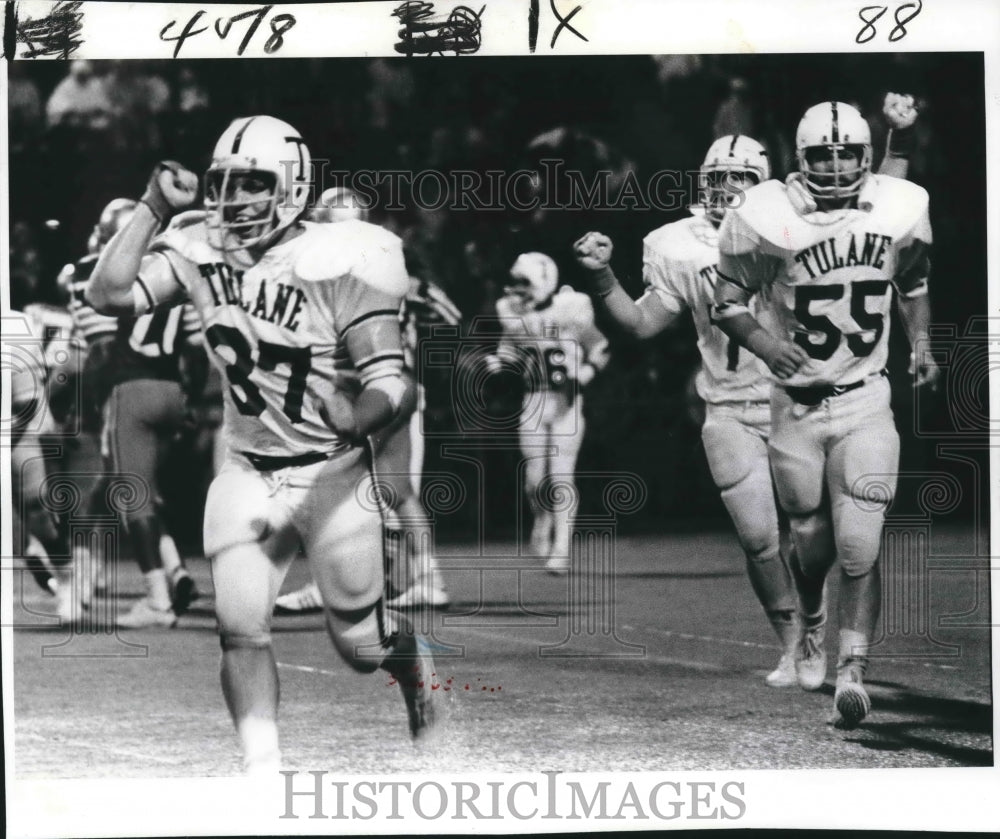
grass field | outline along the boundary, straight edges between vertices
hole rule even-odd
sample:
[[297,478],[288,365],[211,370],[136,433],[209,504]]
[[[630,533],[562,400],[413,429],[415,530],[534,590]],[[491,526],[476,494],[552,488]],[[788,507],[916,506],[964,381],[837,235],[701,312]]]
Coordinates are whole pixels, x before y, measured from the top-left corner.
[[[843,732],[830,725],[836,616],[828,627],[829,681],[819,693],[767,688],[762,678],[776,664],[780,652],[743,572],[743,557],[730,534],[620,538],[615,545],[614,579],[547,575],[529,558],[517,558],[514,545],[442,546],[441,563],[454,602],[449,611],[418,616],[437,650],[436,693],[442,713],[439,735],[422,749],[409,743],[402,700],[385,675],[359,676],[340,663],[327,639],[320,614],[275,618],[274,643],[282,685],[281,728],[286,768],[368,773],[499,771],[611,771],[984,766],[993,764],[987,559],[976,559],[974,533],[954,529],[934,531],[925,568],[909,574],[899,563],[886,563],[886,636],[876,648],[868,679],[875,710],[857,730]],[[53,617],[54,605],[25,574],[23,592],[15,591],[14,764],[17,779],[225,776],[239,773],[237,745],[218,685],[219,656],[208,564],[197,557],[189,562],[203,595],[174,630],[109,633],[101,629],[72,634]],[[121,563],[117,600],[97,600],[93,614],[109,616],[141,595],[141,580],[132,563]],[[305,582],[307,567],[300,561],[290,571],[286,590]]]

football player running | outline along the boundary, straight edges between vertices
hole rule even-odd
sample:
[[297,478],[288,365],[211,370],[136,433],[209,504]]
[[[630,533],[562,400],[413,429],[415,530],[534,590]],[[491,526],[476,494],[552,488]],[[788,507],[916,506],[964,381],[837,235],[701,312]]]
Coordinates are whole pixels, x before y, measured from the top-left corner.
[[510,270],[510,282],[495,307],[503,331],[496,354],[487,358],[488,369],[496,373],[505,367],[522,372],[525,389],[519,425],[520,444],[524,461],[524,488],[533,516],[530,542],[532,553],[545,560],[545,569],[554,574],[563,574],[570,568],[570,537],[576,507],[574,473],[585,430],[582,390],[609,361],[607,338],[596,327],[590,298],[566,286],[559,290],[557,265],[548,255],[536,251],[519,255]]
[[273,772],[281,765],[277,725],[278,676],[271,644],[271,612],[286,569],[301,546],[324,599],[326,624],[333,644],[348,664],[362,673],[384,668],[401,684],[413,737],[425,735],[433,720],[430,677],[434,666],[426,645],[403,616],[383,610],[382,520],[373,498],[366,437],[398,417],[407,399],[398,316],[408,277],[399,240],[385,229],[359,221],[320,225],[306,221],[312,164],[305,141],[291,125],[267,115],[238,118],[220,136],[204,181],[204,212],[182,212],[195,205],[199,178],[173,161],[157,165],[134,216],[104,251],[88,287],[88,298],[102,310],[138,314],[188,296],[200,313],[210,356],[227,383],[225,402],[226,463],[211,485],[206,506],[203,548],[212,565],[222,656],[222,689],[241,742],[245,767],[250,774]]
[[712,318],[719,254],[718,231],[730,199],[770,177],[769,159],[762,145],[748,136],[732,135],[719,138],[710,146],[700,170],[701,204],[691,208],[692,216],[656,229],[644,239],[644,296],[634,302],[614,277],[609,265],[613,245],[608,237],[591,232],[574,245],[579,264],[585,271],[595,303],[622,331],[638,339],[650,338],[675,324],[684,311],[692,312],[702,364],[696,378],[697,392],[706,405],[702,437],[709,466],[746,556],[746,566],[751,585],[777,636],[782,650],[778,666],[765,677],[766,684],[777,688],[797,685],[793,658],[798,639],[795,592],[779,537],[779,522],[767,453],[770,430],[769,385],[766,366],[751,353],[741,349],[716,326]]
[[[764,361],[773,375],[770,457],[780,502],[789,517],[795,549],[793,568],[803,623],[796,665],[801,687],[817,690],[825,679],[824,627],[826,622],[825,579],[835,560],[840,559],[839,634],[834,724],[846,728],[856,727],[872,708],[863,680],[880,607],[879,551],[884,514],[894,495],[900,443],[890,406],[890,389],[886,374],[890,313],[894,295],[911,347],[927,338],[930,316],[927,290],[931,236],[927,191],[909,182],[871,172],[872,149],[869,125],[855,108],[832,100],[813,106],[803,115],[796,133],[797,164],[810,201],[805,207],[782,182],[768,181],[746,192],[742,204],[729,210],[721,228],[715,316],[725,333]],[[934,385],[940,371],[926,351],[911,359],[915,386]],[[763,303],[758,317],[750,307],[757,293]]]

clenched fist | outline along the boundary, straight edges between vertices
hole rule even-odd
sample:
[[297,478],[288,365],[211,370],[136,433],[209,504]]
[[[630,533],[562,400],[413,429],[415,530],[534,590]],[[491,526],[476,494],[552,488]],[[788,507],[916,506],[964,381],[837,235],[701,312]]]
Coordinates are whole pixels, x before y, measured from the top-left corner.
[[574,244],[574,254],[578,263],[588,271],[598,271],[609,266],[613,249],[613,243],[609,237],[599,232],[588,232]]
[[601,299],[611,293],[618,285],[617,280],[610,266],[610,262],[613,250],[612,240],[607,236],[598,232],[589,232],[579,239],[573,246],[575,258],[584,271],[589,293]]
[[784,341],[775,341],[761,357],[774,375],[783,380],[788,378],[795,374],[804,364],[808,363],[810,359],[807,353],[798,345],[792,342]]
[[899,94],[890,92],[884,97],[883,114],[890,128],[894,131],[901,131],[912,127],[917,118],[918,113],[913,96],[906,94]]
[[172,216],[192,206],[196,201],[199,185],[198,176],[175,161],[161,161],[155,168],[148,182],[146,190],[141,199],[150,209],[163,225],[167,223]]

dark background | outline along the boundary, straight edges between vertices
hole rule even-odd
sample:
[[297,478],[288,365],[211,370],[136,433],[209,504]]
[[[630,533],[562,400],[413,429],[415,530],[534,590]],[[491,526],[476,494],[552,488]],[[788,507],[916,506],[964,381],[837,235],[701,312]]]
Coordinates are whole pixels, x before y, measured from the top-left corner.
[[[660,169],[696,170],[711,140],[724,133],[744,132],[766,143],[778,178],[794,167],[793,134],[803,110],[821,100],[836,99],[857,104],[872,125],[877,168],[885,144],[880,104],[886,91],[910,92],[923,103],[910,178],[929,190],[934,234],[932,293],[935,322],[953,334],[939,345],[950,374],[937,394],[914,401],[906,372],[908,348],[897,322],[890,367],[904,472],[950,472],[968,489],[948,515],[961,521],[985,516],[988,413],[986,345],[981,320],[986,314],[985,142],[983,56],[970,54],[776,55],[465,59],[457,70],[454,60],[357,59],[95,62],[96,73],[104,79],[111,109],[102,121],[86,114],[58,125],[47,124],[43,105],[68,70],[65,62],[11,62],[10,110],[12,263],[12,303],[58,302],[54,279],[63,263],[79,258],[101,208],[113,197],[140,195],[153,162],[172,157],[198,172],[206,169],[215,140],[234,116],[268,113],[299,127],[313,154],[339,169],[518,169],[552,156],[584,171],[636,172],[641,182]],[[621,522],[623,532],[725,525],[724,511],[706,467],[699,437],[700,407],[689,384],[698,362],[693,328],[689,325],[643,345],[616,341],[613,361],[587,393],[588,432],[578,467],[583,471],[635,472],[649,489],[645,507]],[[616,240],[616,272],[633,296],[641,294],[641,240],[651,229],[684,216],[684,212],[555,210],[544,213],[420,211],[409,204],[406,210],[374,217],[404,237],[411,272],[439,283],[469,318],[490,312],[515,254],[532,247],[551,253],[563,268],[562,281],[575,283],[567,247],[587,229],[602,229]],[[518,455],[513,437],[509,450],[481,451],[489,488],[488,538],[513,534]],[[181,456],[163,476],[176,531],[189,542],[199,539],[201,496],[207,464]],[[430,437],[425,470],[453,472],[470,486],[475,473],[441,454],[443,439],[457,440],[447,378],[428,378]],[[468,538],[476,534],[479,504],[473,499],[439,521],[439,538]],[[919,481],[903,481],[893,514],[919,511]],[[970,446],[978,474],[938,449],[951,440]],[[497,413],[508,413],[520,395],[501,385],[490,395]],[[583,480],[582,512],[601,509],[600,485]],[[167,96],[156,106],[151,88]]]

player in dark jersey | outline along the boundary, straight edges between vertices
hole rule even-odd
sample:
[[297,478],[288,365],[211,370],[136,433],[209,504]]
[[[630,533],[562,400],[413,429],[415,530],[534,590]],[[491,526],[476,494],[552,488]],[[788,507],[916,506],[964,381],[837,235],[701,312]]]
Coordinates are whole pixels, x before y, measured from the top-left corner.
[[63,273],[62,284],[69,294],[69,310],[88,347],[85,369],[85,425],[100,419],[101,451],[108,474],[89,499],[92,508],[100,504],[109,480],[116,475],[138,476],[140,496],[123,519],[132,551],[144,576],[146,595],[128,612],[115,622],[123,628],[171,627],[199,594],[160,518],[156,474],[168,442],[185,428],[188,392],[197,391],[204,379],[205,359],[196,312],[189,306],[162,307],[144,315],[115,318],[96,312],[83,293],[103,246],[133,214],[136,202],[117,198],[106,207],[90,240],[91,253]]

